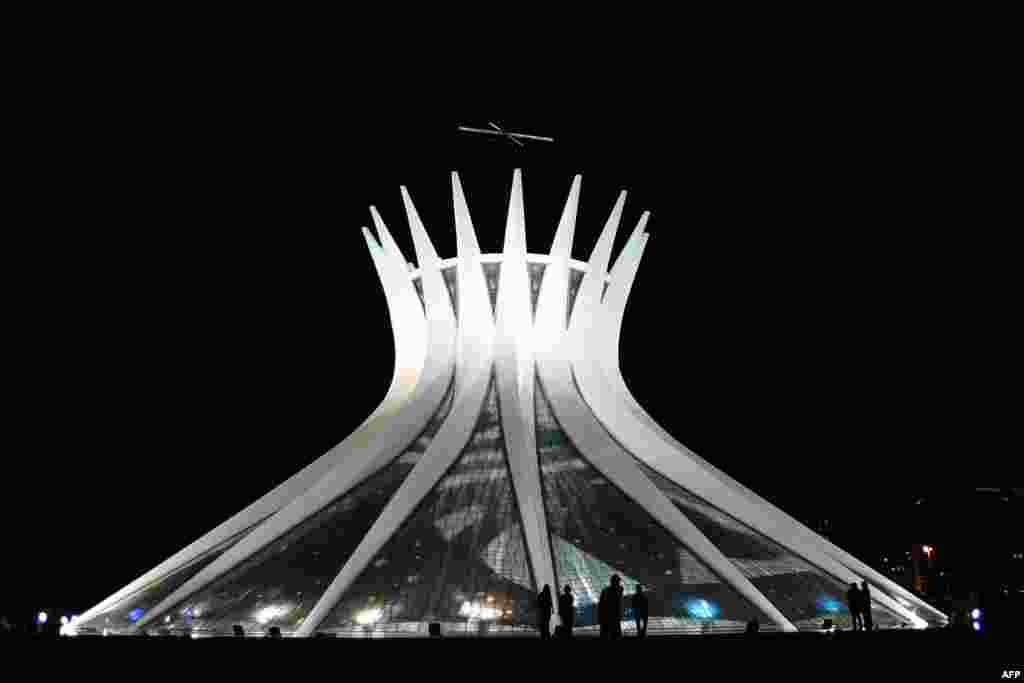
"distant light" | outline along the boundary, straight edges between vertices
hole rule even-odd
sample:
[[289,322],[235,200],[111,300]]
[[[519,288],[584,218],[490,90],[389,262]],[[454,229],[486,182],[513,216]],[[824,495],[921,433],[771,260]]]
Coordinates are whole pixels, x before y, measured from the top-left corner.
[[61,626],[65,626],[69,624],[69,620],[67,616],[62,616],[60,620]]
[[975,620],[972,624],[973,628],[974,631],[978,632],[981,630],[981,626],[980,622],[976,621]]
[[108,629],[104,628],[102,632],[103,637],[104,636],[108,636],[109,634],[109,633]]
[[41,625],[47,623],[48,616],[45,611],[41,611],[37,616],[37,623]]
[[382,618],[382,610],[379,608],[374,608],[359,612],[356,616],[356,622],[361,625],[370,625],[375,623]]
[[975,620],[977,620],[981,618],[981,614],[982,614],[981,610],[978,608],[976,608],[971,611],[971,618]]
[[133,623],[138,621],[143,615],[145,611],[141,608],[135,608],[128,613],[128,619]]
[[923,551],[926,555],[930,556],[933,550],[932,546],[928,545],[924,545],[922,549]]
[[264,625],[272,620],[273,620],[285,615],[289,611],[288,607],[279,605],[265,607],[258,611],[253,617],[262,625]]

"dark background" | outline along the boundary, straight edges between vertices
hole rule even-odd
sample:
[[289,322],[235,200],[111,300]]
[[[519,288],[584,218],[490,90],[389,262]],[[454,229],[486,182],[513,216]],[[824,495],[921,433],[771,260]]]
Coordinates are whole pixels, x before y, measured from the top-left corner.
[[[7,602],[29,612],[47,604],[86,609],[209,530],[342,440],[380,402],[391,378],[393,349],[384,297],[360,233],[375,203],[410,261],[414,254],[397,187],[406,184],[442,257],[456,255],[448,172],[459,170],[483,250],[499,250],[513,168],[523,168],[529,249],[546,252],[574,173],[584,174],[574,256],[585,261],[620,189],[630,190],[615,255],[643,210],[651,210],[650,241],[627,308],[622,341],[622,371],[634,395],[665,428],[689,447],[771,501],[809,523],[827,514],[850,550],[866,553],[883,543],[933,542],[939,530],[906,521],[902,512],[917,496],[1020,483],[1009,470],[1017,441],[1005,437],[1019,387],[1006,360],[1020,303],[1011,296],[1015,258],[1004,147],[1001,95],[975,73],[950,64],[803,58],[794,62],[774,52],[737,58],[685,52],[634,72],[582,68],[543,89],[507,71],[477,76],[374,74],[352,55],[319,64],[238,56],[214,62],[133,62],[123,54],[65,62],[29,87],[16,140],[24,149],[5,233],[7,388],[5,469]],[[456,133],[457,124],[485,126],[488,121],[557,139],[519,150],[505,141]],[[471,96],[470,105],[448,97],[446,84]],[[385,82],[385,92],[365,89],[362,80]]]

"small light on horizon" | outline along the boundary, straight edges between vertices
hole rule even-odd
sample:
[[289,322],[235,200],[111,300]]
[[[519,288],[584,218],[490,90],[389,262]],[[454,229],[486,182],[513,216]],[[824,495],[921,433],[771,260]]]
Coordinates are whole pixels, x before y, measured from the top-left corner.
[[973,627],[974,631],[978,632],[981,630],[981,626],[980,622],[976,621],[973,622]]
[[45,611],[41,611],[37,616],[37,620],[38,624],[44,624],[47,622],[48,616]]
[[971,618],[975,620],[977,620],[981,618],[981,614],[982,614],[981,610],[978,608],[976,608],[972,610],[971,614]]

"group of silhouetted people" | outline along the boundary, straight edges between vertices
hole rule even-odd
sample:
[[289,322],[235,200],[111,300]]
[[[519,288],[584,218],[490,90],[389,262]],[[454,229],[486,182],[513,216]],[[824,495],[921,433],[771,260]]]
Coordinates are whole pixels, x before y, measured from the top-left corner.
[[846,597],[851,618],[853,631],[873,631],[870,590],[866,581],[862,581],[860,588],[856,583],[851,583]]
[[[616,639],[622,637],[621,619],[623,614],[623,595],[624,591],[620,577],[616,574],[611,577],[609,585],[601,591],[596,609],[601,639]],[[576,614],[574,597],[570,586],[566,585],[558,600],[558,614],[560,622],[555,634],[560,637],[572,637]],[[545,585],[537,599],[540,635],[543,640],[551,637],[550,624],[554,606],[550,585]],[[647,632],[648,614],[648,600],[643,591],[643,586],[638,584],[632,598],[632,610],[638,637],[645,637]]]

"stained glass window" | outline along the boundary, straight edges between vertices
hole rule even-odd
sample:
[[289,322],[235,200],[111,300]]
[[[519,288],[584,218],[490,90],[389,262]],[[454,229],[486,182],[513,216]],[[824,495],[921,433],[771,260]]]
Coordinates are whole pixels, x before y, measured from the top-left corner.
[[496,307],[497,295],[500,277],[500,263],[482,263],[485,278],[485,282],[487,287],[493,314],[495,313]]
[[535,316],[542,282],[547,265],[543,263],[528,263],[530,290],[531,311]]
[[475,633],[484,628],[490,631],[533,631],[536,622],[534,604],[536,592],[506,456],[497,394],[493,379],[473,434],[461,455],[395,535],[389,539],[320,626],[319,630],[344,635],[427,635],[428,623],[439,622],[446,634]]
[[458,298],[457,267],[452,266],[443,270],[442,274],[455,316],[458,317]]
[[422,307],[425,313],[425,302],[423,289],[422,278],[418,277],[412,281],[418,297]]
[[[800,630],[819,630],[827,618],[838,628],[850,628],[851,619],[846,598],[847,585],[787,550],[777,543],[696,496],[636,458],[636,463],[652,481],[725,556],[774,604],[776,608]],[[875,603],[873,613],[879,615],[878,626],[885,628],[894,618],[883,608]]]
[[584,273],[582,270],[577,270],[571,268],[569,272],[569,279],[567,295],[566,326],[568,327],[571,315],[578,292],[583,279]]
[[77,632],[84,633],[108,631],[113,634],[126,633],[132,630],[136,622],[142,619],[150,609],[157,605],[200,571],[215,560],[249,533],[258,523],[240,532],[207,552],[202,554],[186,565],[138,589],[89,621],[81,623],[77,628]]
[[190,628],[197,632],[229,633],[236,623],[248,631],[263,631],[276,626],[286,634],[299,627],[430,444],[450,410],[453,393],[451,385],[440,408],[417,439],[389,464],[212,583],[171,610],[169,623],[162,618],[159,625],[173,629]]
[[[757,619],[767,631],[774,626],[762,612],[715,575],[713,571],[653,519],[644,508],[629,498],[583,458],[560,427],[538,379],[535,393],[537,438],[545,506],[559,586],[570,585],[576,600],[576,626],[594,630],[596,622],[596,603],[612,572],[619,574],[624,583],[624,609],[638,582],[644,585],[649,605],[649,632],[717,632],[742,631],[750,619]],[[625,631],[634,627],[631,621],[623,621]]]

